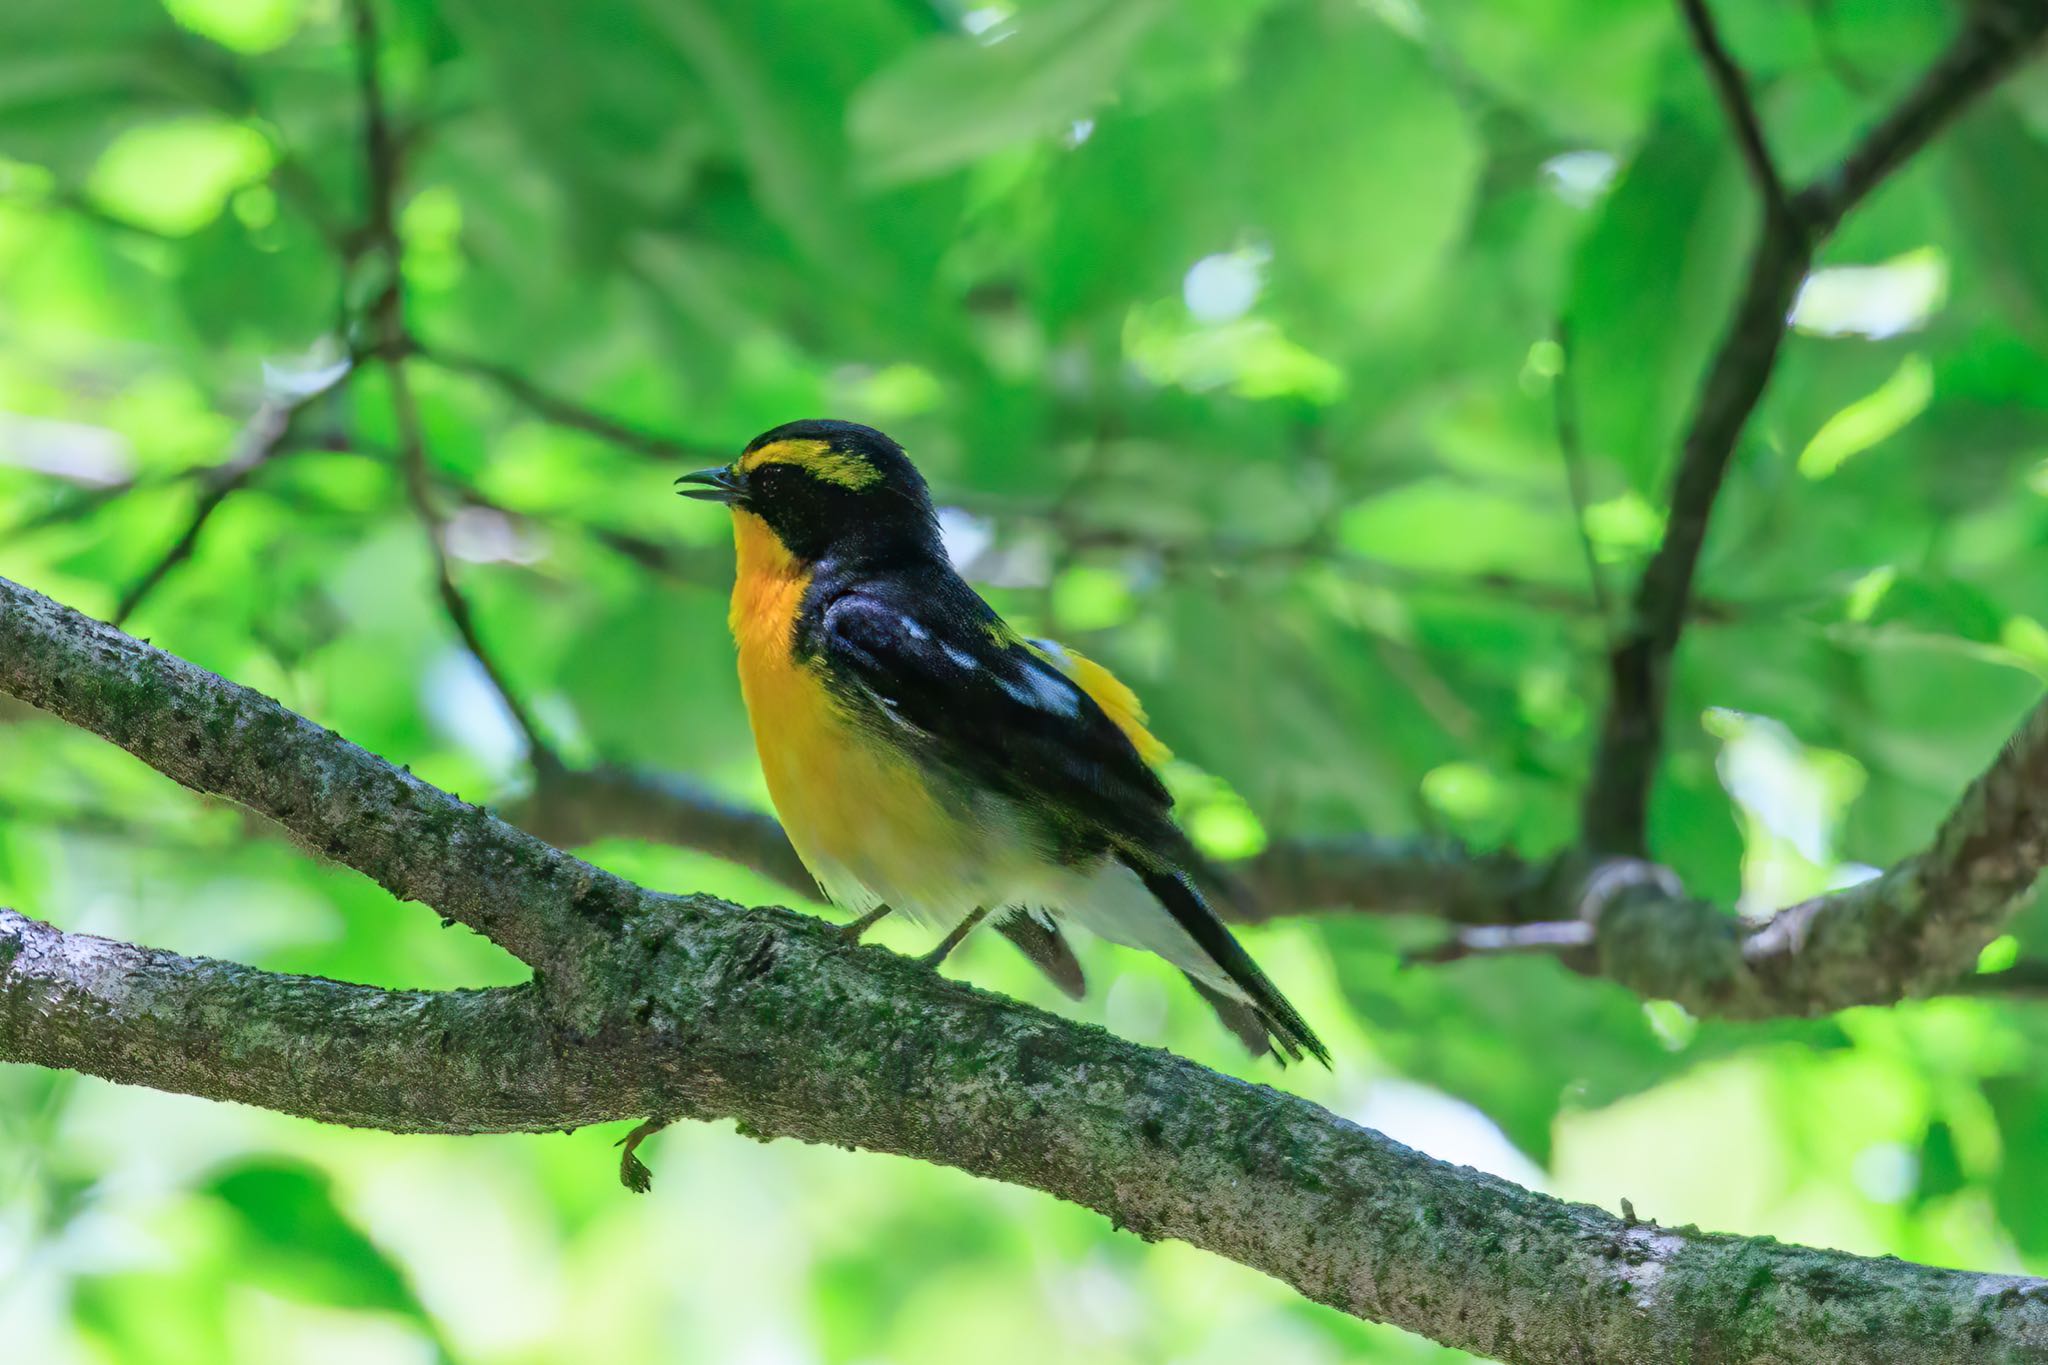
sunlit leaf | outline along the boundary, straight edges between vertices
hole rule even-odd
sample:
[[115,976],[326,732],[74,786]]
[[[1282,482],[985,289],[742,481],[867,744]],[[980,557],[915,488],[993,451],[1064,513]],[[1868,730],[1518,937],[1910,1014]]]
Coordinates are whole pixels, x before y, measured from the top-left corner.
[[867,179],[886,185],[937,174],[1026,139],[1066,130],[1108,94],[1129,52],[1167,8],[1162,0],[1054,0],[1028,9],[980,39],[957,34],[932,38],[876,74],[855,95],[848,110],[849,133]]

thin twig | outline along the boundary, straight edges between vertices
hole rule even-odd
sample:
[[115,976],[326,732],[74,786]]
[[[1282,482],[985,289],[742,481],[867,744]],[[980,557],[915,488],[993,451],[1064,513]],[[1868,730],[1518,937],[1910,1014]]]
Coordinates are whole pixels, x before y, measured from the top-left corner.
[[1594,943],[1594,926],[1583,921],[1573,920],[1498,926],[1492,925],[1462,926],[1440,945],[1406,956],[1405,965],[1442,965],[1472,957],[1517,954],[1563,955],[1589,948]]
[[1743,75],[1724,43],[1705,0],[1679,0],[1679,6],[1732,128],[1748,170],[1764,200],[1767,214],[1789,218],[1792,206],[1765,137],[1761,121]]
[[1970,995],[2003,996],[2019,998],[2048,999],[2048,959],[2030,959],[2017,962],[2009,968],[1995,972],[1981,972],[1967,977],[1957,984],[1952,993]]
[[1556,442],[1565,468],[1568,493],[1573,506],[1574,522],[1587,569],[1589,585],[1602,628],[1611,635],[1615,623],[1612,598],[1588,522],[1590,489],[1579,432],[1569,325],[1561,319],[1557,324],[1555,339],[1559,355],[1558,373],[1553,377],[1551,394]]
[[527,742],[529,761],[541,775],[562,767],[531,711],[511,685],[507,674],[483,640],[470,604],[455,583],[445,541],[445,523],[435,507],[424,432],[406,364],[402,246],[395,218],[401,164],[383,94],[374,0],[353,0],[357,76],[361,103],[366,208],[362,239],[380,257],[389,276],[369,311],[375,353],[380,357],[389,383],[403,480],[409,502],[421,525],[433,563],[438,599],[454,631],[486,677]]
[[402,448],[405,483],[409,499],[428,543],[435,573],[437,593],[446,617],[470,655],[475,659],[528,744],[528,761],[541,773],[559,769],[563,765],[505,671],[484,642],[468,600],[455,583],[445,541],[445,525],[433,504],[426,469],[425,445],[414,396],[402,360],[387,360],[386,366]]
[[730,452],[720,452],[710,447],[646,429],[598,411],[548,390],[508,365],[437,346],[427,346],[415,340],[410,344],[413,354],[439,368],[486,381],[551,424],[582,431],[651,459],[676,461],[729,459]]
[[[1593,597],[1561,584],[1550,584],[1496,571],[1462,574],[1422,570],[1335,549],[1322,534],[1283,542],[1257,542],[1223,536],[1165,539],[1124,527],[1089,524],[1046,505],[969,497],[950,500],[952,504],[997,519],[1041,524],[1059,535],[1069,551],[1134,551],[1152,556],[1169,572],[1255,568],[1288,569],[1311,566],[1414,593],[1468,594],[1509,600],[1541,610],[1576,616],[1600,611]],[[1699,599],[1688,605],[1694,620],[1706,624],[1727,624],[1753,610],[1778,611],[1799,603],[1755,600]]]
[[199,475],[203,488],[182,533],[123,595],[110,620],[121,626],[162,582],[193,554],[210,519],[232,495],[246,487],[258,471],[290,449],[290,438],[298,420],[315,402],[335,392],[354,371],[351,365],[319,387],[292,395],[267,397],[248,421],[228,458]]
[[1794,196],[1796,213],[1819,236],[1829,231],[1884,180],[1918,152],[1975,99],[2033,56],[2048,28],[2048,4],[2041,0],[1977,0],[1968,5],[1965,27],[1901,101],[1840,160]]
[[380,42],[373,0],[350,0],[354,39],[354,57],[362,126],[365,213],[362,234],[367,242],[384,253],[392,276],[386,291],[387,298],[397,292],[401,247],[396,226],[395,206],[399,176],[398,152],[382,87]]

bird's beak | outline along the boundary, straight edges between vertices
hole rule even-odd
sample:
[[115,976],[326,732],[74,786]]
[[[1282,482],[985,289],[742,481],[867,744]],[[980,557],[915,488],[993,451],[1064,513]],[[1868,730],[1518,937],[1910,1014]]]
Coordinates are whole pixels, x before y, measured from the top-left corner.
[[[719,466],[684,474],[675,481],[679,495],[693,499],[730,504],[741,498],[743,490],[738,480],[729,467]],[[703,485],[686,488],[680,485]]]

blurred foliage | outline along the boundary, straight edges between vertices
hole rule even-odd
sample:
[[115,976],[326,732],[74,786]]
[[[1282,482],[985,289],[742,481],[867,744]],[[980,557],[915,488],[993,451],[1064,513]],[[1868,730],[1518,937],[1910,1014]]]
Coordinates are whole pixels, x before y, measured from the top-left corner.
[[[383,73],[403,152],[403,289],[444,539],[486,638],[563,753],[688,773],[762,799],[724,638],[724,514],[666,496],[673,474],[788,418],[831,413],[887,427],[931,474],[965,569],[1012,618],[1110,660],[1149,700],[1196,831],[1233,854],[1278,834],[1443,832],[1541,854],[1571,838],[1605,635],[1585,562],[1620,587],[1657,539],[1668,462],[1740,272],[1753,209],[1709,91],[1662,0],[922,4],[384,0]],[[751,1144],[702,1128],[664,1136],[650,1200],[618,1191],[606,1134],[453,1140],[389,1139],[13,1068],[0,1073],[0,1338],[34,1361],[1087,1360],[1443,1362],[1462,1356],[1301,1303],[1279,1285],[1177,1246],[1145,1247],[1072,1207],[888,1158]],[[1652,813],[1655,849],[1700,891],[1766,909],[1911,851],[2048,677],[2048,83],[2037,69],[1887,185],[1829,246],[1723,499],[1674,693],[1679,719]],[[171,550],[257,409],[333,383],[374,290],[349,15],[335,0],[20,0],[0,10],[0,572],[104,615]],[[1758,1028],[1700,1022],[1531,960],[1398,970],[1430,925],[1358,918],[1261,930],[1253,947],[1337,1049],[1339,1069],[1281,1081],[1429,1151],[1645,1216],[1988,1269],[2048,1268],[2048,1010],[1993,995]],[[522,742],[435,603],[427,545],[398,475],[387,378],[368,364],[306,409],[131,618],[132,628],[476,799],[517,795]],[[513,981],[515,963],[154,777],[101,742],[0,710],[0,901],[74,927],[281,968],[412,987]],[[1790,173],[1816,173],[1924,62],[1951,20],[1940,0],[1719,4]],[[1094,998],[1070,1008],[1003,950],[971,944],[959,970],[995,987],[1256,1076],[1163,966],[1093,949]],[[746,872],[672,850],[606,843],[589,854],[639,880],[760,901],[784,894]],[[549,395],[667,441],[621,443],[565,423]],[[1588,485],[1582,548],[1565,477],[1570,456]],[[2048,954],[2048,921],[2033,913],[2016,948]]]

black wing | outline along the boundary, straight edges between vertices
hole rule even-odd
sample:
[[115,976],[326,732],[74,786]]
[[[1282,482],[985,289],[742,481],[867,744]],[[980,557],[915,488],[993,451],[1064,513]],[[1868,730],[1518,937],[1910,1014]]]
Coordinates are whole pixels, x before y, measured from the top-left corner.
[[1116,724],[1059,669],[1011,636],[991,612],[980,620],[950,603],[898,602],[863,589],[837,598],[822,613],[817,636],[830,677],[868,702],[890,724],[906,731],[928,760],[1003,793],[1056,822],[1068,837],[1096,836],[1094,853],[1114,841],[1149,846],[1178,835],[1170,817],[1171,797]]
[[913,597],[897,602],[870,589],[841,595],[823,610],[818,633],[829,676],[870,704],[879,719],[925,749],[927,760],[1004,793],[1051,822],[1055,851],[1076,854],[1111,853],[1129,866],[1208,957],[1249,997],[1258,1023],[1225,1012],[1225,1021],[1244,1038],[1269,1034],[1289,1057],[1306,1052],[1328,1063],[1326,1049],[1216,916],[1194,881],[1222,885],[1170,817],[1171,797],[1115,722],[1055,666],[1017,640],[976,597],[973,611],[941,598]]

